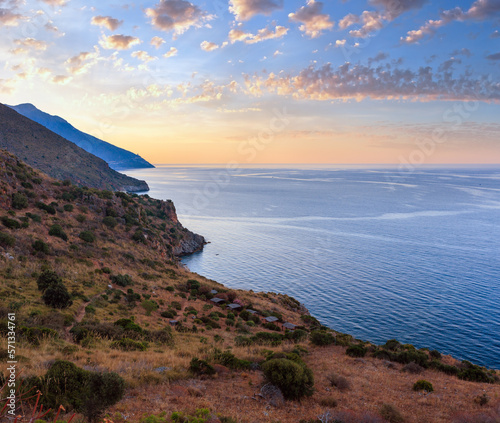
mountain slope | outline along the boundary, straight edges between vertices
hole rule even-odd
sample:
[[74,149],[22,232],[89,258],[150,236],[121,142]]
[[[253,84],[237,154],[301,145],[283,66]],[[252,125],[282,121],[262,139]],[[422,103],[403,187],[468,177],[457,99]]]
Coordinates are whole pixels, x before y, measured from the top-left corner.
[[154,166],[138,155],[92,136],[77,129],[61,117],[48,114],[38,109],[33,104],[22,104],[15,106],[8,106],[22,115],[42,125],[88,152],[106,161],[112,169],[119,170],[141,168],[154,168]]
[[23,116],[5,105],[0,104],[0,147],[14,154],[32,166],[55,178],[63,180],[67,179],[77,185],[103,189],[130,191],[146,191],[150,189],[145,182],[129,177],[111,169],[105,161],[87,152],[73,143],[56,134],[43,126]]

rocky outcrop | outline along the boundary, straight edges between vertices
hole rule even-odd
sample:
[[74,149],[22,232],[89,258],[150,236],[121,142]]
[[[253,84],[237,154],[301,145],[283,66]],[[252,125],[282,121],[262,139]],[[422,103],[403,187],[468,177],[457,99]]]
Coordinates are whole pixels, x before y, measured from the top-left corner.
[[183,237],[180,239],[179,244],[174,247],[173,250],[174,255],[178,256],[182,256],[191,254],[202,250],[206,242],[204,237],[200,235],[194,233],[188,230],[183,233]]

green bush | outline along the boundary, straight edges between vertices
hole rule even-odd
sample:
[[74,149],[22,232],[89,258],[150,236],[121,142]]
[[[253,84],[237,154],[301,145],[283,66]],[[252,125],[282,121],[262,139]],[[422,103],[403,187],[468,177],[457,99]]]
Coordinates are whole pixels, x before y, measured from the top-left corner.
[[431,383],[425,380],[418,380],[413,386],[413,390],[416,391],[421,391],[432,392],[434,391],[433,387]]
[[125,287],[134,284],[130,275],[123,275],[119,274],[117,275],[112,275],[110,278],[111,282],[119,286]]
[[295,361],[282,358],[272,359],[263,363],[262,367],[266,381],[278,387],[282,392],[286,399],[297,400],[305,396],[310,396],[313,392],[314,380],[312,371],[304,364],[300,364]]
[[352,357],[363,357],[366,355],[367,349],[361,345],[359,344],[356,344],[349,346],[346,351],[346,354]]
[[141,305],[144,309],[146,311],[146,315],[149,316],[150,316],[152,312],[158,309],[159,308],[159,304],[152,300],[145,300],[143,301],[142,301]]
[[21,224],[18,220],[12,219],[6,216],[5,216],[1,218],[2,224],[6,227],[10,229],[19,229],[21,228]]
[[49,230],[49,235],[53,236],[58,237],[66,241],[68,240],[68,236],[67,235],[64,231],[62,227],[58,224],[55,224],[51,226]]
[[333,344],[335,342],[335,338],[333,334],[329,332],[315,330],[311,332],[310,337],[311,342],[315,345],[321,346],[325,346]]
[[67,411],[80,412],[85,416],[88,422],[96,422],[102,415],[105,409],[119,401],[123,396],[125,388],[124,380],[117,373],[100,373],[83,370],[69,361],[57,360],[49,369],[43,377],[26,379],[27,388],[33,388],[38,389],[42,392],[41,403],[47,408],[57,409],[59,405],[63,405]]
[[234,370],[239,370],[250,369],[252,364],[250,361],[239,359],[233,354],[229,351],[222,352],[216,349],[213,355],[213,360],[218,363],[227,367]]
[[106,216],[102,221],[102,223],[106,226],[111,229],[113,229],[118,225],[118,221],[115,218],[115,217],[110,216]]
[[111,343],[110,347],[113,349],[120,349],[124,351],[145,351],[147,348],[147,344],[144,342],[136,341],[132,339],[128,338],[125,338],[118,340]]
[[12,236],[8,234],[1,232],[0,233],[0,245],[4,247],[12,247],[15,245],[16,239]]
[[12,201],[11,203],[13,208],[18,210],[23,209],[28,207],[28,199],[24,194],[17,192],[12,194]]
[[48,306],[53,308],[62,309],[66,308],[72,305],[71,297],[66,287],[61,283],[57,284],[53,284],[47,287],[44,292],[42,296],[44,303]]
[[211,375],[215,374],[215,370],[207,361],[198,359],[199,358],[192,358],[191,362],[190,363],[189,370],[193,373],[197,375]]
[[119,326],[123,328],[124,330],[129,331],[138,332],[136,333],[142,334],[144,331],[139,325],[133,322],[133,320],[124,318],[120,319],[115,322],[114,323],[115,326]]
[[176,317],[177,313],[174,310],[171,309],[161,312],[161,317],[172,319],[172,318]]
[[146,243],[146,239],[141,229],[137,229],[139,230],[136,230],[132,237],[132,240],[139,243]]
[[96,237],[92,231],[87,230],[85,231],[84,231],[79,234],[79,238],[83,240],[84,242],[91,243],[95,242],[96,238]]
[[473,364],[465,360],[461,364],[462,368],[459,371],[457,375],[459,379],[475,382],[490,383],[495,383],[496,381],[495,377],[491,374],[487,373],[486,369]]
[[65,204],[63,207],[64,210],[68,212],[72,212],[74,210],[74,206],[71,204]]
[[42,202],[38,202],[34,205],[38,208],[45,211],[49,214],[54,215],[56,214],[56,209],[51,205],[47,205]]
[[49,254],[50,249],[48,244],[41,240],[35,240],[32,245],[32,247],[36,252],[40,252],[45,254]]
[[58,274],[53,271],[49,270],[45,270],[38,276],[37,281],[37,286],[39,291],[45,291],[49,286],[61,284],[63,283],[62,279],[60,278]]

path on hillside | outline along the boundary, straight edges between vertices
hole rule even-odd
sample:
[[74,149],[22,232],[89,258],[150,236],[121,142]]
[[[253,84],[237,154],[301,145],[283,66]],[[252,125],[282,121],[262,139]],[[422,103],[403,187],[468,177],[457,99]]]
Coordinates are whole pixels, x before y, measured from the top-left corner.
[[95,299],[102,295],[106,295],[106,292],[102,292],[93,296],[89,301],[82,304],[78,309],[73,323],[69,326],[65,328],[65,340],[68,342],[74,343],[73,338],[70,332],[71,330],[76,324],[81,322],[85,316],[86,312],[86,307]]

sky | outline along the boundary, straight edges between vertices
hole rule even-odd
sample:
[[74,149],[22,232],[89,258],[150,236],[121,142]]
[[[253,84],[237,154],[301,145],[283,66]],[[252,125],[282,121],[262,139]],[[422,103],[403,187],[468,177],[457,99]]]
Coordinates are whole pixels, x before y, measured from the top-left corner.
[[171,0],[132,2],[113,0],[0,0],[0,103],[8,104],[31,103],[45,112],[62,117],[81,130],[136,153],[155,164],[360,163],[392,163],[410,167],[441,163],[500,163],[500,0],[451,1],[401,0],[193,0]]

